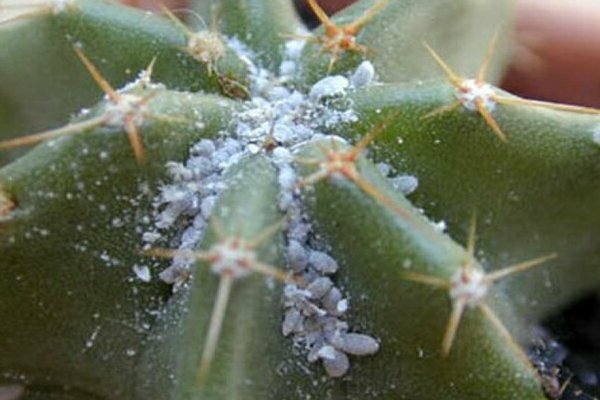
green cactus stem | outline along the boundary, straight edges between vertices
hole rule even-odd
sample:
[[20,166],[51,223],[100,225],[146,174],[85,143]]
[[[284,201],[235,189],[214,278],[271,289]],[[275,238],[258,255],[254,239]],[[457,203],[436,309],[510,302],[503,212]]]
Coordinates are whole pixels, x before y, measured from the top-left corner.
[[323,26],[309,33],[284,0],[235,0],[193,1],[184,16],[165,8],[154,15],[103,0],[52,0],[0,25],[0,208],[0,399],[109,399],[210,400],[295,399],[533,400],[558,399],[576,391],[592,399],[593,391],[540,348],[555,339],[538,329],[546,319],[600,287],[600,110],[519,98],[494,86],[503,71],[511,47],[512,5],[507,1],[434,0],[364,0],[329,18],[313,0],[308,3]]

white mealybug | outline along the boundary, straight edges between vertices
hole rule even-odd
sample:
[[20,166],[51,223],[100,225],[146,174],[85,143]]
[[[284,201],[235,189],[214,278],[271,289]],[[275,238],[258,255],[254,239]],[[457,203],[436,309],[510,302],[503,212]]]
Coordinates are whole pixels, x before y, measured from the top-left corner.
[[320,277],[311,282],[305,289],[310,292],[313,299],[319,299],[325,296],[332,287],[333,283],[330,278],[324,277]]
[[155,231],[148,231],[143,233],[142,240],[146,243],[151,244],[155,242],[161,238],[162,236],[161,234]]
[[285,165],[280,168],[278,179],[280,187],[284,191],[291,191],[295,188],[296,180],[297,180],[296,175],[292,167],[288,165]]
[[338,270],[338,265],[336,261],[332,257],[325,253],[318,251],[311,251],[309,255],[309,264],[316,270],[326,275],[333,274]]
[[304,248],[298,241],[294,240],[290,240],[288,245],[287,252],[287,258],[288,264],[293,271],[297,272],[301,272],[307,267],[308,263],[308,256],[307,252]]
[[414,176],[410,175],[403,175],[390,178],[390,182],[395,189],[399,191],[404,195],[408,195],[414,192],[418,187],[419,183],[418,179]]
[[373,65],[370,61],[366,60],[361,63],[357,68],[349,80],[354,88],[359,88],[367,86],[372,83],[375,76],[375,70]]
[[151,281],[151,275],[150,271],[148,267],[143,265],[142,266],[135,264],[132,269],[139,280],[146,283]]
[[329,76],[321,80],[314,84],[310,91],[309,96],[312,100],[317,101],[323,98],[329,97],[342,96],[344,95],[346,90],[350,84],[347,78],[343,76],[337,75]]
[[350,367],[350,363],[347,355],[342,352],[332,348],[329,346],[324,346],[331,348],[332,352],[328,350],[325,355],[328,357],[321,356],[324,368],[329,376],[335,378],[341,377],[346,374]]
[[352,333],[347,334],[338,336],[337,335],[332,342],[335,347],[348,354],[359,356],[372,355],[379,351],[379,343],[373,338],[367,335]]
[[338,305],[343,298],[341,291],[337,287],[333,287],[321,300],[325,309],[327,310],[327,312],[333,315],[339,315]]
[[336,356],[335,351],[336,351],[334,347],[327,345],[320,348],[317,353],[317,356],[322,359],[326,359],[331,360],[335,359]]
[[293,332],[300,330],[300,326],[302,325],[304,318],[300,311],[295,308],[289,308],[285,313],[284,320],[282,326],[282,334],[285,336],[289,336]]

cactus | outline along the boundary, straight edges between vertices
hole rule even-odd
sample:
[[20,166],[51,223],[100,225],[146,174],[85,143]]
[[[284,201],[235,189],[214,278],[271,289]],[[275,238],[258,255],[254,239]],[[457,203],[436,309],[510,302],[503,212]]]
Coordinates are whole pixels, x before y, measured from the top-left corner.
[[432,0],[362,0],[330,19],[313,0],[308,2],[323,26],[308,33],[289,3],[281,0],[193,1],[193,9],[178,17],[163,7],[162,16],[99,0],[50,0],[0,25],[0,137],[3,167],[0,171],[0,399],[446,399],[541,400],[575,393],[591,399],[596,389],[585,395],[564,370],[556,373],[547,357],[529,351],[540,338],[535,329],[546,318],[600,286],[600,110],[521,99],[495,87],[510,49],[511,4],[507,1]]

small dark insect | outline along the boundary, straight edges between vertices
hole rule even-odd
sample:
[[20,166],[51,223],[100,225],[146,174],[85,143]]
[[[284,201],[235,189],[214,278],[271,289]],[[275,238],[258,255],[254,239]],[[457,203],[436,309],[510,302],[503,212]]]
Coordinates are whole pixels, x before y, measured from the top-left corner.
[[250,98],[250,94],[247,88],[242,84],[234,79],[229,77],[225,75],[217,75],[218,82],[222,93],[228,97],[238,99],[247,100]]

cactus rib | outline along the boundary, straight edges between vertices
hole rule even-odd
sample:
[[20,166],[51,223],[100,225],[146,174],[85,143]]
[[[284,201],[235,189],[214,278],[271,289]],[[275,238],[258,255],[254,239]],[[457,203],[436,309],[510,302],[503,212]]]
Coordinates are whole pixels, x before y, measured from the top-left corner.
[[458,76],[434,50],[424,41],[424,45],[435,61],[444,72],[448,81],[455,90],[456,101],[425,114],[424,118],[428,118],[452,111],[461,106],[471,111],[478,112],[493,132],[502,142],[509,140],[492,115],[497,104],[520,105],[539,107],[563,111],[567,111],[586,114],[600,114],[600,110],[591,108],[551,103],[547,102],[523,99],[517,97],[498,95],[490,84],[486,83],[485,79],[497,40],[498,31],[489,43],[486,54],[475,79],[464,79]]

